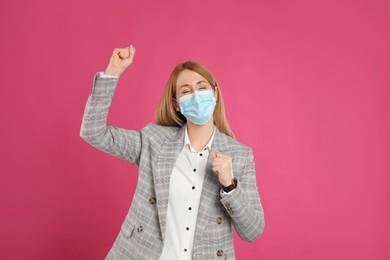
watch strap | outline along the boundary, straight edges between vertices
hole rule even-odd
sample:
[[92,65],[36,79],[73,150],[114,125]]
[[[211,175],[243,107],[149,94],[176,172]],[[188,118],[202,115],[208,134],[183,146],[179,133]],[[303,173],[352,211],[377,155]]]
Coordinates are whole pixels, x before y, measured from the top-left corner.
[[236,179],[234,179],[234,183],[233,183],[230,185],[225,187],[224,185],[222,188],[222,190],[225,192],[229,192],[233,190],[237,187],[237,183]]

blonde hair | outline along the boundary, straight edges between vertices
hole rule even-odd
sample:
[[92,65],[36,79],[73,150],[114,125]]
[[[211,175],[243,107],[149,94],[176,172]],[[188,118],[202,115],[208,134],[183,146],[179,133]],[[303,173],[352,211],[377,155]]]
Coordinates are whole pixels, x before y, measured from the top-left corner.
[[176,100],[176,84],[179,74],[184,70],[190,70],[196,72],[205,78],[213,87],[214,91],[217,91],[217,99],[215,108],[213,113],[214,123],[219,131],[235,139],[233,132],[231,130],[226,118],[225,113],[224,104],[221,91],[214,76],[212,74],[206,67],[194,61],[186,61],[188,62],[181,63],[176,66],[170,76],[164,90],[156,112],[156,124],[164,126],[173,126],[182,127],[186,123],[186,119],[180,112],[175,110],[174,98]]

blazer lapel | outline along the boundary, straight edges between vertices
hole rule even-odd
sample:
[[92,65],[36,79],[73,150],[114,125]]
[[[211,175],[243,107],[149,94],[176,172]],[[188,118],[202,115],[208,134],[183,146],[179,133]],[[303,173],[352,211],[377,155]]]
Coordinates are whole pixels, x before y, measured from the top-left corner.
[[[214,204],[219,203],[220,184],[217,175],[213,171],[213,162],[211,156],[209,156],[206,168],[205,178],[204,180],[200,202],[198,211],[198,215],[196,225],[194,241],[198,241],[201,237],[202,232],[207,224],[208,219],[210,215],[209,213],[211,208],[218,205]],[[211,147],[211,152],[224,153],[228,150],[228,143],[225,135],[223,134],[216,128],[214,138]]]
[[156,205],[157,205],[161,233],[162,231],[163,242],[165,238],[166,223],[168,202],[169,190],[170,177],[177,158],[179,153],[183,147],[184,141],[184,132],[185,128],[181,127],[164,142],[159,153],[156,165],[156,169],[154,178],[154,182],[156,194],[157,201]]

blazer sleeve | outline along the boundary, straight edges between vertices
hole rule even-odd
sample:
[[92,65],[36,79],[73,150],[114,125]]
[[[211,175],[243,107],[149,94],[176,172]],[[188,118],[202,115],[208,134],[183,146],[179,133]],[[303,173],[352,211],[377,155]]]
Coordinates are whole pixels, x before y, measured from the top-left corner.
[[246,162],[242,170],[242,172],[237,179],[237,187],[230,193],[222,196],[221,201],[231,218],[238,235],[243,239],[250,242],[254,241],[262,234],[265,225],[263,208],[260,199],[260,197],[256,183],[256,179],[252,149],[248,147],[248,153],[246,158]]
[[119,78],[100,77],[100,73],[96,73],[93,82],[93,86],[87,101],[80,131],[80,137],[93,146],[103,151],[118,157],[135,164],[139,166],[140,155],[142,143],[141,140],[142,131],[128,130],[112,126],[107,126],[106,123],[109,109]]

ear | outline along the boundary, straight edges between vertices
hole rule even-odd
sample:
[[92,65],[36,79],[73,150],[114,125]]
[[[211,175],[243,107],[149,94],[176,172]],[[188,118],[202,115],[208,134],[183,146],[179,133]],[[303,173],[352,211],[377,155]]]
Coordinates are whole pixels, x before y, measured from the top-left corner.
[[174,98],[173,100],[173,105],[175,110],[179,112],[180,112],[180,106],[178,102],[178,100],[177,102]]
[[217,86],[215,87],[214,96],[216,100],[218,100],[219,92],[219,87]]

